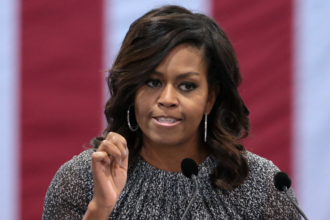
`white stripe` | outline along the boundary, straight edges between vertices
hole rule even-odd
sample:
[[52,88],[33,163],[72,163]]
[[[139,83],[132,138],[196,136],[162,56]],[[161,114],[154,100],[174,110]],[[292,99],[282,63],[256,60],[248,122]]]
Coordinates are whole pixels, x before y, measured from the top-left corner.
[[294,113],[295,117],[295,165],[297,193],[302,208],[309,219],[325,220],[329,218],[330,191],[328,190],[330,185],[330,78],[330,28],[329,24],[330,18],[330,1],[326,0],[302,0],[296,2],[296,34],[294,40],[296,42],[295,49],[296,64],[295,65],[295,96],[296,100]]
[[1,142],[0,147],[1,152],[0,155],[0,211],[1,219],[15,220],[19,218],[19,185],[18,181],[19,157],[18,151],[19,145],[18,112],[18,91],[19,87],[18,70],[19,61],[18,56],[18,27],[19,29],[18,20],[19,22],[18,13],[19,9],[18,0],[1,0],[0,3],[0,104],[0,138]]

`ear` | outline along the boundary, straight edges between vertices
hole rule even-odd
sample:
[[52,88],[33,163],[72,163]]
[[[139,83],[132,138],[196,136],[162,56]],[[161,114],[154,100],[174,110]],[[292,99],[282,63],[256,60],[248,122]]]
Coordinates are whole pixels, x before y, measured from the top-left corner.
[[210,113],[212,109],[216,99],[220,91],[220,87],[218,85],[211,87],[208,94],[208,98],[204,111],[204,113],[210,114]]

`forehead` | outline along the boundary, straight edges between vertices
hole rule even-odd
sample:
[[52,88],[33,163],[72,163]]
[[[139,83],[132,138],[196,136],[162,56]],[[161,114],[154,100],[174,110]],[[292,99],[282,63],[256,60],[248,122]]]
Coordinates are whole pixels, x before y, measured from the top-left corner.
[[181,74],[191,72],[198,73],[201,75],[206,75],[206,67],[205,62],[202,51],[190,45],[185,44],[181,44],[171,50],[158,66],[156,67],[155,71],[166,75],[169,74]]

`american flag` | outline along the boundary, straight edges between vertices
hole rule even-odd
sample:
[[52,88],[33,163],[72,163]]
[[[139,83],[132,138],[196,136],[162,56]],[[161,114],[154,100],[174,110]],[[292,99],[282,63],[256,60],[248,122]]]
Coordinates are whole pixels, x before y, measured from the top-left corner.
[[0,0],[0,7],[0,171],[0,207],[1,219],[12,220],[28,220],[41,218],[45,193],[55,173],[62,164],[89,147],[89,141],[102,132],[105,122],[103,107],[108,96],[105,80],[106,74],[105,70],[109,69],[131,23],[150,9],[166,4],[177,4],[196,12],[204,13],[215,19],[228,35],[237,53],[243,78],[243,82],[239,91],[251,113],[250,117],[252,131],[250,137],[243,141],[247,149],[274,162],[281,170],[287,172],[292,177],[293,187],[302,208],[310,219],[323,220],[329,219],[330,189],[330,102],[330,0],[278,0],[274,1],[256,0],[251,1],[213,0],[104,0],[82,1]]

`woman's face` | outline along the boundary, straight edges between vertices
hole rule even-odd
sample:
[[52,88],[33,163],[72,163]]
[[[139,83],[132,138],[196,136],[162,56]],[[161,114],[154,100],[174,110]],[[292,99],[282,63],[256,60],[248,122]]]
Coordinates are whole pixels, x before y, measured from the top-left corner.
[[144,85],[136,91],[135,102],[135,113],[138,124],[143,133],[143,140],[151,143],[163,145],[179,145],[191,141],[200,141],[201,132],[198,128],[204,114],[210,112],[215,100],[215,96],[212,92],[209,97],[207,78],[207,68],[205,64],[202,52],[195,48],[186,44],[182,44],[174,48],[156,68]]

